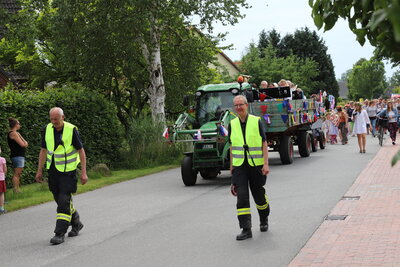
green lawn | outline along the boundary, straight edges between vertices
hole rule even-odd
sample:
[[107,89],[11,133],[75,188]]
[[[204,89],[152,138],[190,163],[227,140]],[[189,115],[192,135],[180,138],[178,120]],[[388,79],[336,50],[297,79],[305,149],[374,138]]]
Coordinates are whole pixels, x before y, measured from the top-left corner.
[[[9,189],[6,193],[5,201],[8,202],[5,207],[8,212],[32,206],[51,201],[53,201],[52,195],[48,188],[47,182],[40,184],[35,184],[25,185],[21,187],[21,193],[17,194],[13,193],[12,189]],[[113,171],[111,176],[106,177],[88,172],[89,180],[87,184],[82,186],[78,181],[78,189],[77,194],[78,194],[93,190],[112,184],[116,183],[159,172],[169,169],[178,167],[176,165],[165,165],[167,166],[162,166],[151,168],[135,170],[125,170]]]

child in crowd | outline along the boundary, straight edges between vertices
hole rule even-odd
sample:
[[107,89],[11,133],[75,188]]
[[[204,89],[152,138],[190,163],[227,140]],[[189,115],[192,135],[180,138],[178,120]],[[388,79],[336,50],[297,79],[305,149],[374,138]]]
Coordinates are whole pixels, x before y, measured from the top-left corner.
[[[6,161],[4,157],[0,157],[0,215],[4,214],[6,211],[4,207],[4,196],[6,191],[5,176],[7,172],[7,170]],[[1,153],[1,147],[0,149],[0,155]]]
[[329,113],[327,116],[327,121],[328,133],[329,139],[331,144],[336,144],[337,142],[338,129],[337,122],[338,122],[337,115],[333,113]]

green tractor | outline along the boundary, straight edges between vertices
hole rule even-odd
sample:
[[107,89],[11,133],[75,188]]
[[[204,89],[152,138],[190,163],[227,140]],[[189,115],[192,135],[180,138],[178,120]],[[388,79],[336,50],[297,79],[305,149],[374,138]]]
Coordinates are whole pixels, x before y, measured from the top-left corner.
[[[301,99],[297,100],[283,100],[288,94],[289,88],[283,88],[267,89],[275,91],[275,97],[262,101],[257,98],[260,92],[253,89],[249,83],[236,83],[214,84],[205,85],[198,88],[195,94],[195,102],[194,111],[182,113],[175,122],[173,126],[169,127],[172,134],[168,137],[170,142],[187,142],[191,144],[190,152],[185,152],[181,167],[182,182],[187,186],[195,185],[199,173],[205,179],[214,179],[224,170],[229,170],[230,164],[230,145],[228,141],[227,131],[230,121],[236,117],[232,110],[234,97],[240,94],[245,95],[249,103],[249,113],[260,117],[266,134],[270,151],[276,151],[280,153],[280,157],[283,164],[291,164],[293,160],[293,145],[298,145],[300,156],[308,157],[311,151],[316,151],[316,147],[319,143],[321,148],[325,148],[325,137],[321,128],[321,121],[313,121],[316,115],[320,113],[320,106],[317,101]],[[184,105],[188,107],[188,97],[184,96]]]

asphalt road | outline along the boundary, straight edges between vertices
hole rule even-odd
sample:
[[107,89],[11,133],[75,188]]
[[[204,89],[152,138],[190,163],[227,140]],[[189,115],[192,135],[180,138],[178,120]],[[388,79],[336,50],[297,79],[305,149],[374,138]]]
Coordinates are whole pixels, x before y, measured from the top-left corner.
[[270,153],[271,171],[267,181],[267,192],[271,203],[270,230],[265,233],[259,232],[257,211],[252,201],[253,227],[253,238],[245,241],[236,241],[235,237],[239,232],[235,206],[236,200],[229,192],[230,177],[228,172],[223,172],[222,176],[215,180],[203,180],[199,174],[197,186],[185,187],[180,179],[180,169],[175,169],[110,186],[98,190],[75,196],[73,200],[85,226],[78,237],[70,238],[66,237],[65,243],[55,246],[49,244],[55,221],[55,203],[48,203],[0,216],[0,266],[220,266],[286,266],[299,251],[334,206],[341,198],[362,170],[375,155],[379,148],[377,140],[368,135],[367,154],[358,154],[357,139],[352,137],[348,145],[327,145],[327,149],[312,153],[309,158],[301,158],[296,151],[293,165],[280,165],[278,153]]

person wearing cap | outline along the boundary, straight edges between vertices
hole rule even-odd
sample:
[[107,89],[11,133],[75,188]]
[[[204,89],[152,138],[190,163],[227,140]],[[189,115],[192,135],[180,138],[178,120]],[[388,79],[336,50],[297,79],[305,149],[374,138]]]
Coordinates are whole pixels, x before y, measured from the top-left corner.
[[236,240],[244,240],[252,237],[252,230],[249,194],[249,186],[257,208],[260,220],[260,231],[265,233],[268,229],[268,218],[270,211],[270,205],[264,187],[266,183],[266,176],[269,172],[268,157],[268,148],[264,131],[260,122],[259,117],[248,114],[248,106],[247,99],[242,95],[238,95],[233,100],[234,109],[238,116],[230,122],[229,129],[229,140],[231,144],[230,151],[230,170],[232,175],[231,188],[232,195],[237,196],[237,204],[236,204],[239,226],[242,230],[240,234],[236,236]]

